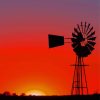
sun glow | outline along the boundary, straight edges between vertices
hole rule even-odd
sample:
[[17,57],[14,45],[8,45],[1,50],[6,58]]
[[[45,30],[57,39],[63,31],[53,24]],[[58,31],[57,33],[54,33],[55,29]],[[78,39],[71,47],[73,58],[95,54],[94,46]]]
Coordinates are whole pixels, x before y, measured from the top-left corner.
[[26,95],[39,96],[43,96],[47,95],[43,92],[39,90],[30,90],[32,91],[28,91],[26,94]]

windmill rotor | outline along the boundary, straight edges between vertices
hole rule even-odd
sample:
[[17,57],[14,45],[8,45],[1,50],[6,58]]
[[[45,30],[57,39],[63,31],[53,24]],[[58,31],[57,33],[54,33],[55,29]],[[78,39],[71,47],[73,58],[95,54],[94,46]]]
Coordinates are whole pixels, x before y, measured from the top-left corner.
[[95,41],[96,37],[95,36],[95,30],[93,33],[93,27],[89,26],[91,25],[86,23],[86,21],[83,25],[82,21],[80,26],[78,23],[77,28],[74,28],[74,32],[72,33],[72,37],[71,42],[72,40],[72,46],[75,53],[80,57],[86,57],[91,54],[91,53],[94,49],[94,45],[96,44]]

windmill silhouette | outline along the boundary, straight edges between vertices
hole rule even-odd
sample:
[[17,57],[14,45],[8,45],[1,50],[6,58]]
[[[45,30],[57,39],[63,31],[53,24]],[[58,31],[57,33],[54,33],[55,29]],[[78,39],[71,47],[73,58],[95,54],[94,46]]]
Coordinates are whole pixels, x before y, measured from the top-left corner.
[[82,23],[81,21],[81,24],[77,24],[77,26],[78,27],[74,28],[74,32],[72,34],[72,38],[64,38],[64,36],[53,35],[49,34],[48,36],[49,44],[49,48],[51,48],[64,45],[64,40],[66,39],[70,39],[72,44],[73,51],[75,52],[76,56],[76,61],[74,65],[72,66],[75,66],[74,74],[73,78],[72,87],[71,94],[74,95],[81,95],[88,94],[88,88],[87,83],[85,70],[85,66],[89,66],[87,65],[85,65],[84,62],[84,58],[91,54],[94,49],[94,45],[96,44],[95,41],[96,37],[95,36],[95,31],[93,31],[93,26],[92,28],[90,24],[85,22],[86,23]]

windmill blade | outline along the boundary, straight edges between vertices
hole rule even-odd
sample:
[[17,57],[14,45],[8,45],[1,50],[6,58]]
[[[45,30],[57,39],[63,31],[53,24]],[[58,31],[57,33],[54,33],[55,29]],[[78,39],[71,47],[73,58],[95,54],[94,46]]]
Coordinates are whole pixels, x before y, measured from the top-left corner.
[[92,37],[95,33],[95,31],[93,32],[89,35],[86,37],[88,38]]
[[78,36],[74,33],[72,33],[72,36],[76,38]]
[[78,33],[78,34],[77,38],[79,42],[83,41],[84,40],[83,35],[82,33]]
[[90,41],[88,41],[88,42],[89,44],[93,46],[97,43]]
[[79,32],[75,27],[74,30],[77,34],[78,36],[76,37],[80,38],[83,38],[83,36],[81,32]]
[[78,42],[78,39],[72,38],[71,37],[72,42]]
[[77,43],[73,43],[72,46],[74,48],[75,48],[79,45]]
[[79,45],[77,45],[77,47],[73,49],[76,53],[78,55],[82,54],[81,53],[81,46]]
[[84,33],[86,33],[86,23],[85,21],[84,29]]
[[81,32],[81,30],[78,24],[77,25],[79,32]]
[[83,23],[81,21],[81,26],[82,32],[83,34]]
[[64,45],[64,36],[52,35],[49,34],[48,36],[49,44],[49,48],[51,48],[59,46]]
[[88,35],[93,29],[93,27],[92,27],[87,34]]
[[88,47],[79,45],[75,48],[74,47],[74,51],[75,51],[77,55],[81,57],[81,56],[84,57],[89,56],[87,55],[91,54],[90,49],[89,51]]
[[86,46],[82,46],[80,52],[80,56],[85,57],[89,55],[90,53],[91,55],[90,49]]
[[90,26],[90,24],[88,24],[86,31],[87,32]]
[[83,37],[81,33],[78,33],[78,36],[76,37],[71,38],[72,42],[79,42],[83,41]]
[[90,50],[91,51],[95,49],[91,46],[92,45],[87,44],[86,45]]
[[85,46],[83,50],[84,54],[84,56],[86,56],[90,54],[91,54],[91,52],[88,46]]
[[85,29],[86,27],[86,21],[85,23]]
[[88,38],[88,40],[94,40],[95,42],[96,37],[91,37],[93,38]]
[[78,41],[81,41],[83,40],[83,36],[81,32],[79,32],[75,27],[74,30],[77,34],[78,36],[76,37],[80,40]]
[[74,30],[76,33],[80,33],[79,32],[75,27]]

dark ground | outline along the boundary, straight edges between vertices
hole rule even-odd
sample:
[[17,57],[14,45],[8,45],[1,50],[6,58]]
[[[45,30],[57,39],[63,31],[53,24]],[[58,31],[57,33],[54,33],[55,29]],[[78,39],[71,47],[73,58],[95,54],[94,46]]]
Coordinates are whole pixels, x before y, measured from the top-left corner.
[[100,95],[94,94],[96,95],[91,95],[77,96],[0,96],[0,100],[100,100]]

